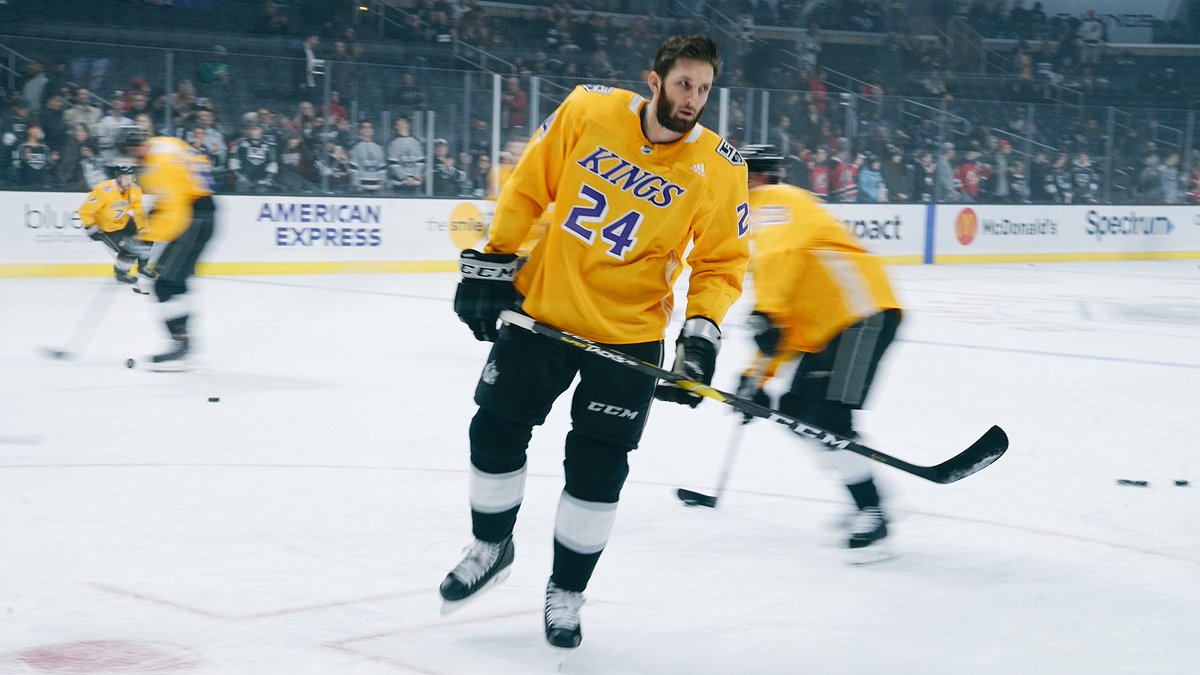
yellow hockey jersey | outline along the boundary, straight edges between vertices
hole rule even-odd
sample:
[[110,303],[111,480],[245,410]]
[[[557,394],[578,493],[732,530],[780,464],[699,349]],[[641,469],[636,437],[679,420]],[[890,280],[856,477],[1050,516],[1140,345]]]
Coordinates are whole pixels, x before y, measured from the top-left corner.
[[117,232],[123,230],[128,224],[132,216],[140,229],[148,226],[143,206],[143,190],[134,182],[127,191],[122,191],[115,178],[98,183],[88,194],[79,209],[80,220],[84,227],[96,227],[103,232]]
[[555,205],[546,231],[515,279],[516,287],[525,297],[523,308],[533,317],[589,339],[616,345],[661,340],[673,310],[672,288],[681,271],[684,253],[691,268],[686,316],[703,316],[719,324],[740,293],[748,260],[749,227],[745,164],[734,148],[716,134],[697,124],[686,137],[670,144],[651,144],[641,131],[641,109],[650,102],[634,92],[594,85],[578,86],[538,130],[501,192],[489,233],[487,252],[515,253],[549,203]]
[[143,232],[140,237],[149,241],[175,241],[191,224],[193,203],[198,199],[213,194],[211,167],[206,157],[182,140],[170,137],[154,137],[148,140],[147,154],[142,158],[142,170],[138,181],[145,193],[152,196],[153,203],[149,218],[148,231]]
[[755,310],[768,314],[784,333],[781,351],[818,352],[838,333],[862,319],[890,308],[899,308],[881,262],[858,244],[851,234],[806,191],[789,184],[760,185],[750,190],[753,256],[751,267],[756,299]]

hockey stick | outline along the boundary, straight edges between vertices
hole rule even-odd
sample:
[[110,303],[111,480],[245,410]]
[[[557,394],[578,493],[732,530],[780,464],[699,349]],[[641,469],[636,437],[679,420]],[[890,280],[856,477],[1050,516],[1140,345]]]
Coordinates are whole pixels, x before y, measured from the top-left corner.
[[77,323],[62,349],[54,349],[46,347],[40,347],[41,352],[48,357],[57,360],[72,359],[78,356],[90,342],[101,322],[108,312],[116,293],[121,284],[114,280],[104,282],[86,311]]
[[683,488],[678,488],[676,492],[678,498],[687,506],[702,506],[710,508],[715,508],[719,499],[722,495],[730,474],[746,425],[744,421],[739,419],[729,443],[714,495],[709,495]]
[[[744,427],[750,422],[751,418],[741,415],[732,435],[718,479],[715,494],[710,495],[683,488],[677,489],[676,496],[687,506],[704,506],[710,508],[715,508],[721,496],[728,481],[737,452],[740,445]],[[765,372],[769,365],[771,359],[760,353],[746,374],[747,377],[753,378],[755,387],[761,388]]]
[[762,406],[622,353],[614,349],[562,331],[510,310],[504,310],[500,316],[501,320],[518,327],[570,345],[597,356],[682,388],[694,394],[729,405],[744,413],[780,424],[798,436],[816,441],[832,449],[847,450],[913,475],[938,483],[951,483],[976,473],[994,462],[1006,452],[1008,445],[1007,434],[998,426],[993,426],[968,448],[945,461],[933,466],[923,466],[910,463],[820,428],[811,426],[771,408]]

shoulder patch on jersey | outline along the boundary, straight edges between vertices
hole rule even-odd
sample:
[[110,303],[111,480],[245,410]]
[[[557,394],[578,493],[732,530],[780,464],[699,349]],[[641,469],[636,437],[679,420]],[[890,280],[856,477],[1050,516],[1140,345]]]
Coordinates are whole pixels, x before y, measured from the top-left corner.
[[726,158],[733,166],[740,166],[745,164],[744,160],[733,145],[723,138],[716,149],[716,153]]
[[582,88],[586,91],[594,93],[606,94],[611,94],[613,88],[610,86],[598,84],[582,84]]
[[107,192],[111,192],[113,188],[112,185],[107,185],[107,184],[103,186],[103,191]]

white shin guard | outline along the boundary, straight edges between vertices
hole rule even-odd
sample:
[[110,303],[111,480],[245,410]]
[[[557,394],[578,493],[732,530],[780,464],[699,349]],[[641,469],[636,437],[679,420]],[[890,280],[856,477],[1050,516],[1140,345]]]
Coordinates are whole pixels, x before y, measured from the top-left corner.
[[617,503],[607,503],[586,501],[572,496],[564,490],[561,495],[556,515],[555,530],[555,539],[569,549],[581,554],[597,554],[605,548],[615,522]]

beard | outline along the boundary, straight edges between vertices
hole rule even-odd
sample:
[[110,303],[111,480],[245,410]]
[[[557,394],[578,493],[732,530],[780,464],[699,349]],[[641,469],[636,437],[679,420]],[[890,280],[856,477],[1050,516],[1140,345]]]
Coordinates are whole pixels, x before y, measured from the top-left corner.
[[697,110],[693,118],[689,120],[675,118],[673,114],[676,107],[675,103],[669,97],[663,88],[655,106],[655,115],[659,124],[670,131],[677,133],[689,133],[698,122],[703,112],[704,108]]

